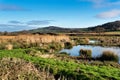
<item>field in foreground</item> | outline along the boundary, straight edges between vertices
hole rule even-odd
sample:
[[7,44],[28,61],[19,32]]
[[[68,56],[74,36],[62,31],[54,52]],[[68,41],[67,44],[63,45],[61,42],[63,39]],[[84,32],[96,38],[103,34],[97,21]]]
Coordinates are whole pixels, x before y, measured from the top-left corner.
[[28,54],[26,54],[26,49],[16,49],[14,50],[10,50],[12,51],[6,50],[1,50],[0,53],[0,60],[1,58],[0,65],[0,78],[6,80],[25,80],[57,80],[58,78],[63,80],[67,79],[68,80],[120,80],[120,69],[118,68],[116,68],[110,65],[93,65],[89,63],[89,64],[78,63],[72,60],[62,60],[54,58],[43,58],[35,56],[32,56]]
[[[119,42],[120,38],[119,36],[100,36],[94,35],[96,36],[90,35],[92,36],[85,35],[75,36],[57,35],[21,35],[17,36],[0,36],[0,79],[7,80],[120,80],[120,64],[117,63],[117,62],[94,60],[90,58],[91,59],[83,58],[82,60],[80,56],[76,57],[73,57],[66,54],[59,54],[59,52],[61,49],[68,48],[72,48],[72,46],[81,44],[84,45],[88,44],[89,45],[117,46],[119,46],[120,40]],[[98,40],[101,42],[93,44],[89,44],[89,40]],[[108,44],[109,41],[109,45]]]

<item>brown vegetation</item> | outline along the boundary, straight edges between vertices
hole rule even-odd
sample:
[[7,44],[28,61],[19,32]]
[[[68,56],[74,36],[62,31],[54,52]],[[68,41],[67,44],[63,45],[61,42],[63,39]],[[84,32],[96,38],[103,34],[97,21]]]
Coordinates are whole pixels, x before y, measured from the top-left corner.
[[22,40],[28,42],[34,42],[32,43],[37,42],[45,43],[54,42],[52,41],[56,42],[65,41],[69,41],[69,37],[64,35],[60,35],[56,36],[52,35],[53,36],[49,35],[19,35],[17,36],[0,36],[0,42],[3,42],[7,40],[9,41],[12,40]]
[[14,49],[13,48],[13,45],[11,44],[7,44],[5,47],[5,49],[10,50]]
[[39,71],[32,63],[28,62],[25,61],[17,58],[18,59],[14,58],[2,58],[4,59],[0,60],[0,79],[5,80],[47,80],[45,79],[49,80],[47,79],[52,80],[54,79],[54,76],[51,75],[46,73],[45,71],[43,72],[44,71]]
[[91,58],[92,56],[92,51],[90,50],[85,49],[81,49],[79,53],[80,53],[80,56],[87,58]]
[[118,55],[111,51],[104,51],[100,57],[98,57],[99,60],[104,61],[113,61],[118,62],[119,60],[119,59]]
[[[120,37],[117,37],[113,36],[115,37],[103,37],[99,38],[100,44],[109,46],[110,45],[115,46],[119,46],[120,44]],[[109,43],[109,44],[108,45],[108,43]]]
[[40,47],[44,45],[44,44],[48,44],[53,42],[58,43],[60,43],[62,47],[64,47],[64,43],[67,42],[71,41],[70,40],[68,36],[62,35],[19,35],[17,36],[0,36],[0,49],[6,49],[11,50],[12,48],[16,49],[14,48],[25,48],[36,47]]

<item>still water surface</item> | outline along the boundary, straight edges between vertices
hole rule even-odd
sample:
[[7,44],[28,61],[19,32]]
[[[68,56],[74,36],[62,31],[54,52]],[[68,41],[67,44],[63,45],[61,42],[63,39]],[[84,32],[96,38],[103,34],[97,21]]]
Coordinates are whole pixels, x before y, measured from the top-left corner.
[[92,57],[96,57],[102,54],[104,50],[105,51],[109,51],[108,50],[113,52],[117,54],[118,54],[118,55],[120,59],[120,47],[106,47],[98,46],[84,45],[77,45],[79,46],[75,46],[71,49],[64,49],[59,52],[66,52],[72,56],[79,56],[79,53],[80,49],[88,49],[92,50]]

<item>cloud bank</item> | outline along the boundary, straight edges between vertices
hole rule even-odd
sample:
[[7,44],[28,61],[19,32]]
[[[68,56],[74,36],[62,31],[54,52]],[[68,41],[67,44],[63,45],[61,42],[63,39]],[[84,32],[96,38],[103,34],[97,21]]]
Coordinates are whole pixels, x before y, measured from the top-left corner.
[[20,6],[16,5],[12,5],[4,4],[0,4],[0,11],[21,11],[28,10]]
[[23,30],[27,30],[36,28],[40,28],[39,27],[44,25],[45,26],[46,26],[52,23],[54,21],[52,20],[35,20],[24,22],[17,21],[13,20],[15,21],[8,21],[8,22],[4,24],[0,24],[0,31],[14,31]]
[[46,25],[50,24],[53,20],[35,20],[27,22],[28,25]]
[[7,23],[16,24],[23,24],[23,22],[17,21],[10,21]]
[[96,15],[97,18],[105,19],[110,18],[119,17],[120,15],[120,10],[115,9],[113,10],[112,10],[100,13],[101,14]]
[[90,2],[94,4],[92,5],[96,8],[105,7],[118,6],[120,5],[120,0],[113,0],[115,1],[111,0],[79,0],[85,2]]

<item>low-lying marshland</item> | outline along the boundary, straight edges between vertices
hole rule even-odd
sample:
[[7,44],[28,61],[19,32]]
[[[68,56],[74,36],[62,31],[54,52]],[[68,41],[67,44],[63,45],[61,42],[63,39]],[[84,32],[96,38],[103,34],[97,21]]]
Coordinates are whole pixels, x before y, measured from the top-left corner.
[[[89,40],[97,40],[101,41],[102,39],[103,38],[107,39],[108,37],[100,37],[99,39],[95,37],[86,37],[74,36],[56,35],[58,36],[50,35],[21,35],[17,36],[1,36],[0,39],[1,44],[0,47],[0,71],[1,69],[0,75],[0,79],[19,80],[23,79],[24,80],[28,79],[29,80],[34,80],[32,79],[39,80],[59,80],[57,79],[64,80],[119,80],[120,78],[120,65],[118,62],[118,57],[115,53],[111,51],[110,52],[111,48],[102,47],[105,48],[102,53],[101,51],[102,49],[100,51],[101,46],[95,46],[99,49],[97,49],[92,45],[100,45],[104,43],[102,43],[97,42],[93,43],[89,43]],[[74,54],[68,54],[64,52],[61,53],[59,52],[64,49],[67,48],[72,51],[68,52]],[[114,46],[118,46],[120,42],[116,42]],[[98,57],[94,58],[93,56],[95,56],[100,55],[98,54],[102,54]],[[108,38],[113,41],[114,38]],[[91,44],[92,46],[93,47],[89,48],[88,48]],[[94,47],[96,51],[92,51]],[[119,40],[119,36],[116,40],[117,41]],[[87,47],[86,49],[84,45],[88,46]],[[105,43],[104,45],[108,47]],[[110,45],[108,46],[112,46],[114,45]],[[117,48],[113,48],[113,49],[117,49]],[[118,52],[119,52],[119,48],[118,48]],[[78,45],[81,44],[83,45]],[[77,48],[74,47],[76,46]],[[74,49],[73,51],[71,50]]]

